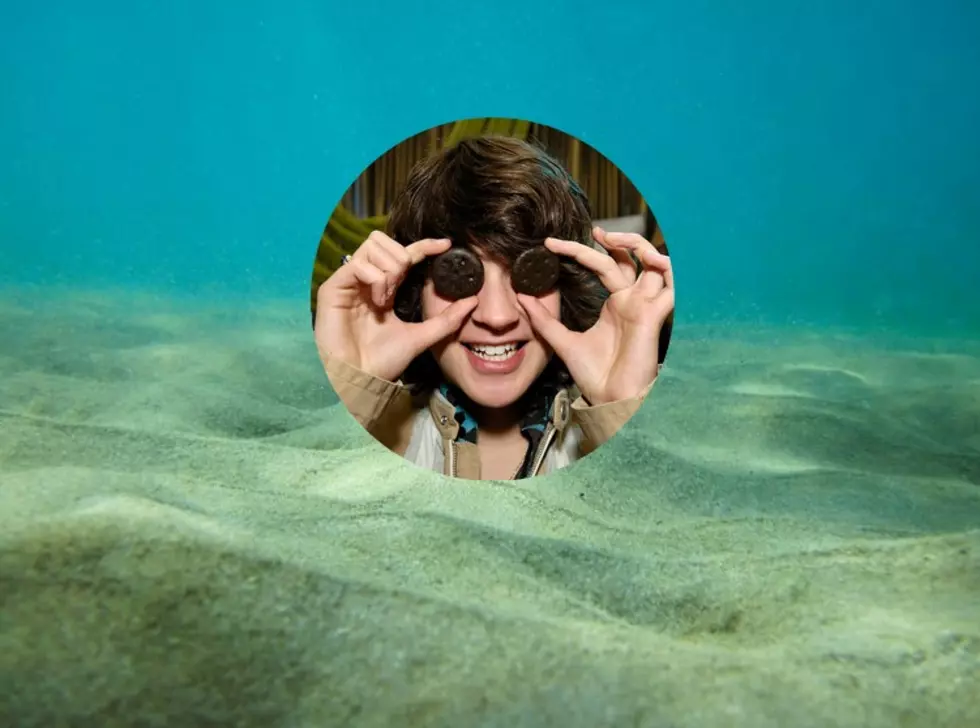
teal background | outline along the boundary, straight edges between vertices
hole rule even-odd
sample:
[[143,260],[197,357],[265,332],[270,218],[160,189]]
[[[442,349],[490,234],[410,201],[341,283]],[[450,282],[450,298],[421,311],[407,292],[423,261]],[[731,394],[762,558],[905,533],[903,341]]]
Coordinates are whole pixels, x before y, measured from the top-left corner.
[[647,2],[559,3],[309,2],[281,0],[274,3],[143,2],[5,4],[0,15],[0,237],[3,284],[45,283],[296,297],[297,325],[308,325],[308,276],[319,235],[334,203],[357,174],[378,155],[407,136],[438,123],[473,116],[517,116],[557,127],[596,147],[629,175],[654,206],[674,258],[679,288],[677,322],[753,320],[968,334],[980,329],[978,230],[980,226],[980,49],[980,5],[968,2]]

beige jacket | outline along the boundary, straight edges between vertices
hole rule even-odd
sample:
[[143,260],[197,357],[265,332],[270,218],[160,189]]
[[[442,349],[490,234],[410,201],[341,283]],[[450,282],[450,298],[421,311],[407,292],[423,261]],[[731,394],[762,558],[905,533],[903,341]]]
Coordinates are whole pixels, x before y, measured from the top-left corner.
[[[419,466],[456,477],[480,479],[481,464],[477,447],[469,443],[457,443],[458,424],[454,418],[455,408],[437,392],[415,397],[406,385],[377,378],[333,357],[326,356],[324,361],[326,372],[333,388],[349,411],[368,432],[388,448]],[[559,392],[553,404],[552,417],[535,455],[532,476],[553,472],[588,454],[609,440],[637,411],[652,387],[653,382],[636,397],[591,407],[580,395],[571,402],[572,393],[567,390]]]

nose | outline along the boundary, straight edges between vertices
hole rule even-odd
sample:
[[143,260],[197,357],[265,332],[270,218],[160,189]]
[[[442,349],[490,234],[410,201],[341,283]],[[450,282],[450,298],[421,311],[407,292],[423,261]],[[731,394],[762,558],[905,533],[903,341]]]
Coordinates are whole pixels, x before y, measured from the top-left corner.
[[478,304],[471,315],[473,321],[487,328],[499,331],[504,331],[516,325],[520,321],[521,310],[515,293],[509,283],[509,279],[501,270],[485,270],[485,278],[483,286],[477,295]]

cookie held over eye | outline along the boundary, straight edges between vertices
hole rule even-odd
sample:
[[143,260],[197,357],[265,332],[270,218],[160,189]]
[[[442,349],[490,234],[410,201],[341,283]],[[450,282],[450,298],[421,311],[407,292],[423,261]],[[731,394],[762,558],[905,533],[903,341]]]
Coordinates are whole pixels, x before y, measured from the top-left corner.
[[482,287],[484,280],[484,271],[482,262],[475,254],[468,250],[461,248],[453,248],[435,258],[433,262],[432,277],[436,293],[445,299],[457,300],[476,295]]
[[534,296],[539,296],[551,290],[557,282],[560,271],[560,262],[558,256],[543,246],[538,246],[530,249],[519,255],[512,268],[511,277],[513,289],[519,293]]

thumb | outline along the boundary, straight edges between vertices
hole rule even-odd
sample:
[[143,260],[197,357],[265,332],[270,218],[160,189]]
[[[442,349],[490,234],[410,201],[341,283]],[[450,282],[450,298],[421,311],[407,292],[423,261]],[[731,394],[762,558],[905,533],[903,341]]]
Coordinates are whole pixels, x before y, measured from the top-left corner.
[[467,298],[456,301],[436,316],[419,323],[409,324],[412,332],[412,341],[417,354],[459,330],[466,318],[477,305],[477,296]]
[[568,355],[571,351],[574,333],[567,328],[544,307],[536,297],[523,294],[518,294],[517,298],[527,314],[532,326],[552,348],[559,358],[566,360]]

